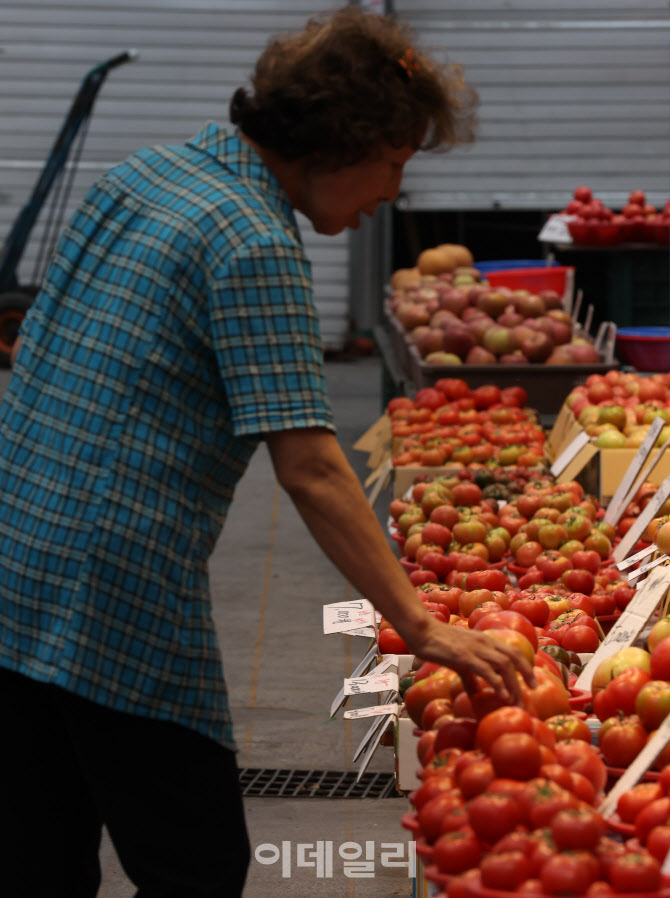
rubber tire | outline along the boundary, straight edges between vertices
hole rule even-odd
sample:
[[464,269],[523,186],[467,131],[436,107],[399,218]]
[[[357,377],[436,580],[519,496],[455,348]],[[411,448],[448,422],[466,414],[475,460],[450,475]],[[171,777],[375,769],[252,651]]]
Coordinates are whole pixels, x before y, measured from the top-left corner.
[[16,338],[20,326],[26,313],[33,301],[34,296],[25,292],[14,291],[0,294],[0,368],[10,368],[10,355],[12,346]]

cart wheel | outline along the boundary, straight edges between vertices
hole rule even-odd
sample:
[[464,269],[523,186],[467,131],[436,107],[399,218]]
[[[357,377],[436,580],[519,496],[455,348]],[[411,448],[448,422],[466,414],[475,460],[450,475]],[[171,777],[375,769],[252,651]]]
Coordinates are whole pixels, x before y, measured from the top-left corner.
[[0,295],[0,367],[10,368],[10,355],[12,347],[18,335],[19,329],[25,314],[32,304],[33,296],[23,292],[7,292]]

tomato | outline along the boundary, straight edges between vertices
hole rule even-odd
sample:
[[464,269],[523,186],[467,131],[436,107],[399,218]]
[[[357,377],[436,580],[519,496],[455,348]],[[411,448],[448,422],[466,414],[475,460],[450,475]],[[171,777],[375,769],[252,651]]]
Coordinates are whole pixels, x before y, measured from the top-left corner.
[[454,718],[444,721],[439,727],[434,745],[434,750],[436,753],[447,748],[457,748],[468,750],[474,747],[477,725],[477,721],[472,718]]
[[434,755],[434,744],[437,734],[437,730],[428,730],[421,735],[417,743],[417,756],[419,761],[422,766],[425,766]]
[[610,716],[616,713],[620,713],[627,716],[635,713],[638,694],[645,685],[651,681],[651,675],[641,668],[631,667],[624,670],[611,680],[604,690],[608,706],[614,708]]
[[572,778],[573,774],[564,766],[556,762],[542,765],[539,772],[539,777],[550,780],[562,788],[568,791],[573,791],[573,782]]
[[565,740],[557,742],[555,750],[559,763],[563,764],[572,772],[580,773],[589,779],[598,793],[602,792],[607,782],[607,772],[604,762],[598,755],[594,747],[580,740]]
[[616,892],[634,893],[658,891],[661,884],[661,865],[649,852],[627,852],[619,857],[615,858],[610,867],[610,882]]
[[655,800],[664,796],[664,792],[658,782],[641,782],[632,787],[620,796],[617,803],[617,813],[622,821],[626,823],[633,823],[638,813],[644,808]]
[[513,798],[507,795],[484,792],[468,801],[467,809],[469,823],[477,836],[482,842],[493,844],[506,834],[512,831],[521,822],[522,814],[519,803]]
[[635,702],[635,711],[644,727],[648,730],[657,729],[660,724],[670,712],[670,683],[664,680],[650,680],[640,689]]
[[523,733],[532,734],[533,725],[531,714],[521,708],[513,706],[504,706],[489,713],[480,720],[477,728],[476,739],[476,746],[484,752],[488,753],[493,742],[501,735],[507,733]]
[[566,650],[581,653],[591,653],[596,651],[600,644],[600,637],[590,627],[582,625],[577,625],[569,628],[562,639],[561,644]]
[[635,759],[646,743],[648,735],[636,714],[625,717],[612,717],[603,722],[598,732],[598,741],[601,752],[606,763],[614,767],[625,768]]
[[431,758],[427,761],[422,770],[420,775],[422,780],[425,781],[432,777],[439,776],[439,777],[452,774],[455,761],[464,751],[455,747],[438,752],[434,752]]
[[[460,679],[454,671],[443,667],[423,678],[415,678],[414,682],[406,691],[404,697],[405,708],[409,716],[416,725],[420,727],[423,712],[428,703],[436,698],[451,698],[451,691],[454,683]],[[380,642],[383,635],[390,631],[384,630],[380,635]]]
[[441,872],[448,875],[458,874],[477,866],[481,858],[482,850],[479,842],[472,830],[467,827],[463,830],[459,830],[441,835],[434,844],[433,860]]
[[530,877],[532,870],[530,862],[521,850],[510,850],[504,852],[488,854],[482,861],[480,867],[482,885],[487,888],[509,891],[515,891],[519,885]]
[[664,794],[668,794],[670,791],[670,764],[664,765],[660,768],[660,773],[657,781],[663,791]]
[[464,797],[467,799],[471,798],[487,790],[488,786],[494,779],[496,774],[491,759],[485,757],[485,759],[474,761],[466,766],[457,777],[457,783]]
[[523,615],[511,610],[505,610],[498,612],[494,612],[481,619],[475,629],[479,630],[494,629],[510,629],[517,630],[523,634],[531,644],[534,650],[537,651],[538,645],[538,641],[537,633],[533,624]]
[[569,808],[558,812],[551,820],[550,827],[553,839],[560,850],[573,849],[593,849],[605,833],[606,827],[604,819],[598,812],[591,808],[581,807],[577,808]]
[[525,733],[504,733],[495,740],[488,750],[496,777],[524,780],[528,780],[537,776],[542,763],[542,756],[538,742],[532,735]]
[[464,798],[455,791],[449,792],[447,791],[432,798],[425,802],[417,812],[417,816],[421,831],[426,840],[432,843],[438,838],[442,831],[442,822],[447,813],[455,809],[464,807]]
[[531,704],[537,715],[543,720],[558,714],[570,714],[569,694],[561,681],[552,674],[548,670],[535,666],[534,672],[537,683],[536,688],[527,690]]
[[544,864],[540,872],[540,878],[544,893],[550,895],[583,895],[599,875],[599,865],[590,853],[581,851],[557,853]]
[[524,829],[518,828],[505,835],[492,846],[491,852],[498,854],[513,851],[521,851],[525,856],[530,856],[534,842],[533,835]]
[[490,570],[474,571],[468,574],[466,581],[466,589],[469,590],[481,588],[487,589],[492,591],[496,590],[503,591],[508,582],[504,574],[495,568]]
[[386,628],[379,633],[378,644],[379,650],[381,654],[409,654],[409,648],[403,638],[399,635],[395,629],[391,628]]
[[666,857],[670,851],[670,824],[655,826],[649,831],[646,842],[646,847],[650,854],[662,865]]
[[635,831],[635,835],[640,843],[644,845],[650,831],[656,826],[661,825],[665,825],[670,817],[670,798],[666,796],[653,800],[639,811],[634,821]]
[[510,604],[509,609],[523,615],[536,627],[543,627],[546,623],[549,617],[549,609],[546,602],[542,599],[519,598]]
[[[497,601],[486,601],[481,604],[474,607],[470,613],[466,615],[468,622],[468,626],[470,629],[474,629],[481,618],[494,611],[500,611],[502,608]],[[467,596],[470,594],[466,592],[462,595]]]
[[591,781],[584,775],[575,771],[570,771],[570,775],[572,783],[570,790],[582,801],[591,805],[595,805],[597,796],[596,791]]
[[650,669],[651,677],[655,680],[670,680],[670,636],[666,636],[657,643],[651,652]]
[[565,715],[558,715],[548,718],[545,722],[552,731],[557,741],[569,739],[580,739],[591,745],[591,730],[585,721],[570,714]]

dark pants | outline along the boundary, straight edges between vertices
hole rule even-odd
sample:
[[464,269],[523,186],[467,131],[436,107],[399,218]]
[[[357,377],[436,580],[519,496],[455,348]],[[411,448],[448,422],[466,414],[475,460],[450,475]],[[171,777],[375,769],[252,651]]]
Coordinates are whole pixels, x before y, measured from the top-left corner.
[[170,722],[154,721],[110,710],[61,690],[0,669],[0,821],[0,894],[9,898],[95,898],[100,884],[98,853],[103,823],[108,830],[125,871],[138,889],[135,898],[234,898],[242,893],[250,853],[234,753],[198,733]]

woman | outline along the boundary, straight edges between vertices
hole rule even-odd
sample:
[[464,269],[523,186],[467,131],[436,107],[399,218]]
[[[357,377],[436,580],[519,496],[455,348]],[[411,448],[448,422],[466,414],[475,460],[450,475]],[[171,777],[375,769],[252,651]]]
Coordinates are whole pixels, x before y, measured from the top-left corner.
[[[405,26],[349,6],[269,45],[256,64],[251,93],[240,88],[230,104],[234,133],[209,124],[186,145],[145,149],[128,158],[95,183],[67,228],[24,325],[10,388],[0,408],[0,579],[0,693],[12,758],[5,765],[4,804],[14,829],[6,843],[5,888],[12,896],[95,896],[100,880],[97,852],[102,824],[107,826],[122,863],[142,896],[232,896],[241,894],[249,856],[221,658],[209,611],[207,565],[237,483],[259,441],[266,440],[278,478],[320,544],[351,584],[388,617],[418,656],[458,668],[469,687],[481,675],[509,702],[521,700],[517,670],[531,683],[530,665],[513,650],[480,634],[448,628],[427,614],[399,566],[334,435],[309,269],[293,213],[298,209],[324,234],[336,234],[397,197],[404,164],[418,148],[446,148],[472,139],[475,96],[457,69],[442,68],[415,47]],[[43,819],[61,839],[43,838]]]

